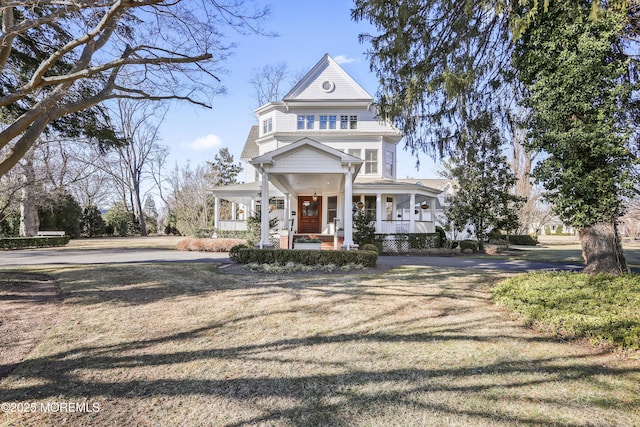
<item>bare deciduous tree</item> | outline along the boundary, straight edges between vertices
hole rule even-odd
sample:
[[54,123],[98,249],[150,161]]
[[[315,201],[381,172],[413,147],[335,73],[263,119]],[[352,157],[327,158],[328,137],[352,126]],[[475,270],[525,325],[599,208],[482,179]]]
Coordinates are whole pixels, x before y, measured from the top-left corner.
[[[221,63],[228,54],[229,45],[223,43],[223,29],[230,28],[242,31],[261,32],[260,25],[269,13],[268,8],[252,7],[251,0],[236,0],[232,2],[172,0],[90,0],[82,1],[0,0],[1,30],[0,37],[0,107],[11,110],[11,114],[2,114],[0,120],[7,125],[0,130],[0,177],[21,159],[49,124],[68,115],[91,108],[106,100],[120,98],[157,100],[170,99],[184,100],[207,107],[212,97],[222,91],[216,73],[221,72]],[[37,45],[42,58],[35,58],[29,48]],[[26,53],[32,55],[27,65],[21,55]],[[47,34],[55,34],[42,44]]]

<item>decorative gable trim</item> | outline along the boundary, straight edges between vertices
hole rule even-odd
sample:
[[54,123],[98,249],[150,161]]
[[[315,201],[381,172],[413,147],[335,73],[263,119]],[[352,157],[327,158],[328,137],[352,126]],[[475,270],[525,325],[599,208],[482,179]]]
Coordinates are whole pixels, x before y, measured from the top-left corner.
[[299,102],[303,102],[334,101],[372,103],[373,99],[330,55],[325,54],[323,58],[301,79],[283,99],[284,103]]

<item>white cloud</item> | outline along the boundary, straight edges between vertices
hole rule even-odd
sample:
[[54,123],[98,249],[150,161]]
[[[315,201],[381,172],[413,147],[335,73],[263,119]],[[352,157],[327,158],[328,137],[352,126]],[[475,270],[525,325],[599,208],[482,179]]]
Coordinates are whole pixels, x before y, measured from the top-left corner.
[[355,62],[358,60],[355,58],[350,58],[345,55],[339,55],[334,58],[335,60],[338,64],[346,64]]
[[197,151],[203,151],[212,149],[221,145],[222,143],[222,139],[216,135],[210,134],[202,137],[199,137],[192,142],[186,145],[191,149]]

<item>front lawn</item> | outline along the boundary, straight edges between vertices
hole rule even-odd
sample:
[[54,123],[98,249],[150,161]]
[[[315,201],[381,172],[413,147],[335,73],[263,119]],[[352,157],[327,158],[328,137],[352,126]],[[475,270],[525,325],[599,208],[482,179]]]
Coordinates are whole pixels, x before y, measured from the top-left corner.
[[[598,425],[634,426],[640,418],[640,364],[594,347],[571,344],[526,328],[511,319],[491,301],[491,286],[507,275],[409,266],[375,274],[360,272],[349,274],[221,274],[212,263],[151,263],[89,266],[55,266],[29,270],[57,278],[61,289],[62,309],[42,341],[0,384],[0,402],[35,404],[33,412],[6,411],[0,415],[0,425],[191,426],[398,426],[431,425],[463,426]],[[78,403],[83,411],[42,411],[60,402]]]

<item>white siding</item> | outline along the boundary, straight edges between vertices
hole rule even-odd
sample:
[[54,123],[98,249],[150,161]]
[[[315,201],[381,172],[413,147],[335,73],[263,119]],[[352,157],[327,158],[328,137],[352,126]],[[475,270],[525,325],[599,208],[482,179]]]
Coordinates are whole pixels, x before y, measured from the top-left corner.
[[277,173],[280,171],[285,171],[288,173],[328,173],[341,172],[342,170],[339,163],[333,158],[328,157],[311,148],[304,148],[287,154],[285,157],[275,159],[275,163],[271,170],[272,173]]

